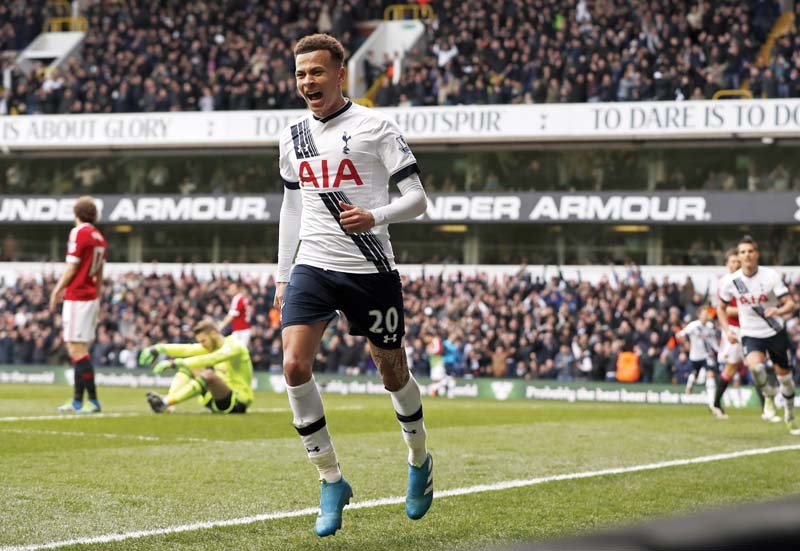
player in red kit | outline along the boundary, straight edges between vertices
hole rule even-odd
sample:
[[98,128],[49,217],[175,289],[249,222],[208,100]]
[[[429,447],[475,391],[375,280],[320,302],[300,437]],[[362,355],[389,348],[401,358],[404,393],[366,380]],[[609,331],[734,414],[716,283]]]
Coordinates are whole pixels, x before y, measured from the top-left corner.
[[[97,208],[92,197],[84,196],[78,199],[73,207],[75,227],[70,231],[66,258],[67,268],[59,280],[50,297],[50,309],[55,311],[63,291],[64,297],[62,312],[64,339],[74,371],[74,399],[59,407],[59,412],[97,413],[101,409],[97,397],[93,367],[90,362],[89,343],[94,339],[103,277],[103,268],[107,253],[107,242],[95,225],[98,217]],[[85,406],[83,401],[84,389],[88,395],[88,402]]]
[[249,322],[249,304],[246,297],[240,290],[239,286],[235,283],[231,283],[227,289],[227,293],[232,299],[228,314],[223,320],[222,327],[226,327],[230,323],[233,336],[242,344],[248,348],[251,334],[251,326]]
[[[720,381],[715,390],[714,402],[711,408],[712,414],[721,419],[728,418],[722,407],[721,399],[730,382],[734,378],[743,359],[740,337],[737,302],[734,297],[728,304],[719,306],[718,317],[721,330],[721,339],[717,360],[721,370]],[[726,253],[725,265],[729,274],[738,271],[741,267],[737,248],[731,248]]]

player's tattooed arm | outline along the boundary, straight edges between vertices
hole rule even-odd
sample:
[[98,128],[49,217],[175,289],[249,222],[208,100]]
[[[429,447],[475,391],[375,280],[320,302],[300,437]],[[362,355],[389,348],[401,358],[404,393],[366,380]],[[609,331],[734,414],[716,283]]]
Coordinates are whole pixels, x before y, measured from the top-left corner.
[[372,357],[380,371],[385,388],[390,391],[396,391],[404,387],[407,383],[410,377],[406,354],[404,348],[388,350],[380,348],[370,343],[370,350]]

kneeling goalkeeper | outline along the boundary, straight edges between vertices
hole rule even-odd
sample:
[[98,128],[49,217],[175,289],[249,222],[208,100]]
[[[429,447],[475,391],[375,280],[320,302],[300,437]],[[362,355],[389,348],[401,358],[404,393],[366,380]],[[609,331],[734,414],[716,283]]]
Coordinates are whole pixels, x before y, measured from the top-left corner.
[[252,380],[253,370],[248,350],[234,336],[224,337],[212,320],[204,320],[192,327],[197,344],[173,344],[161,343],[143,350],[139,357],[139,365],[150,365],[162,354],[172,358],[160,361],[153,367],[154,373],[160,374],[169,369],[178,370],[167,394],[164,398],[155,392],[147,391],[147,401],[154,412],[161,413],[195,396],[200,396],[203,404],[216,413],[244,413],[253,400]]

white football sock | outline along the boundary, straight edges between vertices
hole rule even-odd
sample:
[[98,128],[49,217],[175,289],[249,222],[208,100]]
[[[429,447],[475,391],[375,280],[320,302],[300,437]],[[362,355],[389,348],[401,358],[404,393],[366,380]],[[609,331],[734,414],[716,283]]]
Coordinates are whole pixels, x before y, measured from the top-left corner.
[[714,407],[715,396],[717,387],[716,381],[716,377],[711,376],[707,375],[705,385],[707,394],[707,398],[709,407]]
[[773,397],[776,395],[777,391],[774,386],[768,384],[768,376],[765,364],[761,363],[754,366],[751,370],[756,387],[767,397]]
[[791,373],[784,375],[776,375],[780,385],[780,390],[785,402],[785,419],[788,421],[794,419],[794,408],[795,384]]
[[693,370],[693,372],[689,374],[686,385],[686,393],[690,393],[694,385],[696,378],[696,374]]
[[411,376],[405,386],[396,392],[390,392],[392,403],[403,432],[403,438],[409,448],[408,463],[414,466],[421,466],[425,461],[427,456],[426,437],[427,436],[423,417],[420,390],[416,380]]
[[342,477],[335,451],[327,429],[322,399],[313,376],[309,381],[295,387],[287,386],[287,392],[291,409],[293,413],[293,424],[300,435],[311,463],[316,466],[322,479],[328,482],[338,482]]

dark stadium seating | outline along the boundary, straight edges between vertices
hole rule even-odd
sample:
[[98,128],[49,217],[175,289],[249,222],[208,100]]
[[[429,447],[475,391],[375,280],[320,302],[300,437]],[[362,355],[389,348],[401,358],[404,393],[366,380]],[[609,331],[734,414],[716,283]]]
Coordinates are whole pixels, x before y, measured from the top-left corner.
[[48,13],[47,0],[28,0],[24,2],[0,2],[0,52],[7,50],[21,51],[41,32],[44,20]]
[[[671,337],[708,297],[695,293],[691,285],[645,283],[633,265],[613,272],[610,280],[596,285],[554,277],[545,281],[523,270],[516,276],[495,277],[462,275],[409,280],[404,286],[408,354],[413,371],[424,376],[430,371],[428,353],[439,338],[444,349],[444,359],[459,376],[605,380],[607,370],[613,370],[621,352],[637,351],[642,382],[683,382],[691,367],[684,352]],[[97,336],[91,350],[94,366],[135,366],[137,351],[155,341],[190,341],[193,322],[208,314],[221,321],[230,303],[225,293],[229,280],[221,276],[203,282],[189,272],[179,277],[131,274],[109,278],[105,285]],[[51,276],[42,280],[22,279],[0,289],[0,365],[66,363],[60,336],[62,319],[48,310],[47,299],[55,281]],[[254,310],[251,352],[255,368],[281,370],[281,346],[277,312],[272,306],[275,287],[244,280]],[[315,368],[321,371],[354,373],[374,371],[363,340],[348,336],[346,323],[340,320],[323,343]],[[792,323],[789,328],[795,350],[800,337],[800,326]],[[791,289],[800,303],[799,288],[794,283]]]

